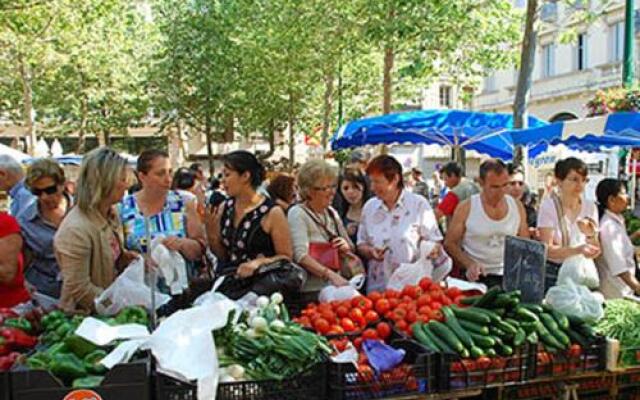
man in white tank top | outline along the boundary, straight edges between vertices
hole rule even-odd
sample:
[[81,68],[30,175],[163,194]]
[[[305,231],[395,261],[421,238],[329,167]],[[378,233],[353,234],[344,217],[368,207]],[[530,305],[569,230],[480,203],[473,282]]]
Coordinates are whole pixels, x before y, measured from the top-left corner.
[[504,244],[506,235],[528,237],[528,230],[525,211],[523,205],[507,194],[509,182],[509,176],[505,165],[502,161],[494,159],[488,159],[481,164],[479,173],[482,192],[473,196],[459,205],[456,210],[446,235],[444,244],[447,252],[451,256],[458,267],[464,270],[466,277],[471,281],[481,281],[490,287],[502,284]]

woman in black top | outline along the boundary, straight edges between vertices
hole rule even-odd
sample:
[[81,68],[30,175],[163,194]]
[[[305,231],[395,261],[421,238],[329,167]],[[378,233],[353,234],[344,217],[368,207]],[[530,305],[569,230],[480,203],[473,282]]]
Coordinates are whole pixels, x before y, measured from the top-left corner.
[[251,276],[261,266],[283,258],[291,259],[292,255],[292,247],[287,220],[283,211],[270,200],[256,191],[264,179],[265,172],[263,167],[254,155],[246,151],[235,151],[224,156],[222,184],[229,198],[213,210],[208,211],[206,222],[209,244],[220,261],[218,269],[234,269],[239,277]]

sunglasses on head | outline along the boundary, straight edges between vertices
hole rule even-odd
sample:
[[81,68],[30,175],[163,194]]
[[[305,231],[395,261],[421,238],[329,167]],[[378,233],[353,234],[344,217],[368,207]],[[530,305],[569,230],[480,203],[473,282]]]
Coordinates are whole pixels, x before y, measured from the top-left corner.
[[36,188],[31,188],[30,190],[33,195],[37,197],[38,197],[44,193],[51,195],[57,193],[58,189],[58,185],[54,183],[54,185],[44,188],[40,189]]

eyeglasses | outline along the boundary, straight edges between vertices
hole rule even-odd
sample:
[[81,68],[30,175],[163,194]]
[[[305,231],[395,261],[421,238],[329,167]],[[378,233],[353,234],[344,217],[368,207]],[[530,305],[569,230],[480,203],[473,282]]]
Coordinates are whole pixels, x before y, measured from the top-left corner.
[[44,193],[48,194],[46,195],[51,195],[57,193],[58,189],[58,185],[54,183],[54,185],[44,188],[40,189],[36,188],[31,188],[30,190],[33,195],[37,197],[41,196]]
[[575,177],[571,177],[573,178],[567,178],[566,180],[572,183],[577,184],[586,184],[589,182],[589,178]]
[[511,186],[524,186],[525,183],[522,181],[513,181],[509,183]]
[[311,188],[316,191],[321,191],[325,192],[330,190],[334,190],[334,192],[337,188],[337,185],[335,184],[331,184],[333,185],[319,186],[315,186]]

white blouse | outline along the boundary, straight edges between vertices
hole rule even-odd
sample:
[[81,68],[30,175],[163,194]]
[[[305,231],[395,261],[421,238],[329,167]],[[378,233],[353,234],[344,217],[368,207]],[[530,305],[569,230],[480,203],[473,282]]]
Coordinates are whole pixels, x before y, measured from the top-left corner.
[[628,271],[633,275],[635,274],[636,266],[634,257],[635,251],[633,244],[627,234],[624,219],[620,216],[613,213],[607,210],[600,221],[600,231],[599,235],[602,252],[601,256],[596,260],[598,267],[600,279],[600,290],[607,299],[624,297],[626,295],[632,295],[633,291],[618,275]]

